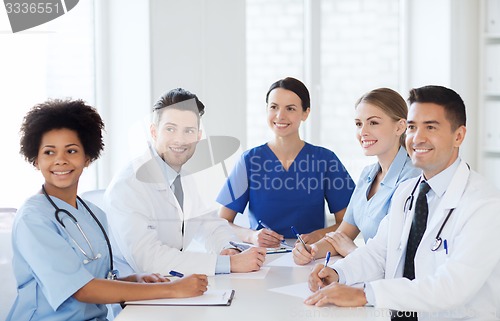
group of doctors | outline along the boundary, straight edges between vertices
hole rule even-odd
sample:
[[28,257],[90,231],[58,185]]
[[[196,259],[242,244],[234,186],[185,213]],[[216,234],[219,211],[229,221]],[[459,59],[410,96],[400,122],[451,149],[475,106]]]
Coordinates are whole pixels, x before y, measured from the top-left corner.
[[[438,86],[427,86],[411,90],[409,111],[403,98],[395,91],[385,88],[376,89],[362,96],[355,105],[357,138],[366,156],[377,156],[377,163],[365,168],[356,186],[337,156],[330,150],[304,142],[299,135],[299,128],[310,112],[309,93],[301,81],[289,77],[273,83],[266,96],[268,124],[274,134],[273,140],[244,153],[219,193],[218,206],[201,198],[195,178],[182,167],[193,155],[201,136],[200,123],[205,107],[196,95],[180,88],[169,91],[154,104],[150,144],[143,155],[133,160],[114,177],[105,194],[105,214],[98,208],[79,199],[76,190],[82,170],[98,157],[103,147],[101,132],[103,124],[96,112],[82,103],[78,108],[92,111],[68,117],[68,106],[75,102],[59,102],[58,109],[50,103],[36,107],[25,119],[20,151],[45,175],[43,193],[36,195],[20,208],[13,228],[14,262],[19,293],[8,320],[28,320],[33,316],[66,319],[73,313],[86,320],[106,318],[104,304],[134,299],[199,295],[206,290],[206,275],[256,271],[264,264],[266,247],[277,247],[284,238],[292,237],[290,226],[299,227],[306,244],[297,243],[292,253],[297,264],[305,264],[330,252],[346,257],[329,267],[316,266],[310,275],[309,286],[314,293],[305,303],[318,305],[361,306],[368,304],[393,310],[392,319],[450,319],[497,320],[500,316],[500,260],[500,252],[494,249],[500,238],[495,230],[500,227],[500,197],[497,191],[460,159],[458,152],[466,132],[464,103],[456,91]],[[426,224],[417,228],[417,188],[423,180],[428,184]],[[313,186],[295,183],[293,189],[264,184],[275,180],[315,182]],[[250,216],[251,228],[237,226],[233,220],[246,208]],[[164,278],[172,269],[193,275],[175,283]],[[242,252],[230,246],[229,241],[241,240],[258,245]],[[334,226],[324,226],[324,201],[337,220]],[[91,135],[82,132],[79,117],[98,124]],[[205,254],[186,250],[195,239],[206,246]],[[409,238],[416,246],[414,259],[406,260]],[[359,249],[352,242],[360,232],[368,243]],[[59,271],[47,260],[68,262]],[[414,267],[414,277],[405,276],[406,266]],[[124,280],[144,283],[116,282],[116,269]],[[49,158],[45,172],[40,167],[40,159]],[[37,135],[42,137],[38,144],[27,141]],[[413,230],[419,230],[423,236],[415,241]],[[63,284],[72,284],[66,291],[58,292]],[[350,287],[356,283],[365,283],[365,288]],[[77,156],[82,157],[77,164],[71,159]]]
[[[414,166],[422,170],[422,175],[401,183],[393,195],[388,213],[382,220],[376,234],[365,246],[354,251],[329,267],[316,266],[310,275],[309,286],[315,293],[306,300],[307,304],[323,305],[329,303],[341,306],[360,306],[368,304],[393,310],[391,318],[397,320],[499,320],[500,314],[500,253],[497,249],[500,236],[497,232],[500,227],[500,198],[497,190],[482,177],[470,169],[467,163],[459,157],[459,148],[466,136],[466,116],[464,103],[458,94],[450,89],[437,86],[428,86],[411,90],[409,100],[410,106],[407,121],[406,148]],[[296,255],[309,256],[304,247],[298,246]],[[325,241],[331,246],[336,247],[335,241],[326,236]],[[349,286],[356,283],[365,283],[362,289]],[[419,192],[416,188],[421,185],[427,186]]]

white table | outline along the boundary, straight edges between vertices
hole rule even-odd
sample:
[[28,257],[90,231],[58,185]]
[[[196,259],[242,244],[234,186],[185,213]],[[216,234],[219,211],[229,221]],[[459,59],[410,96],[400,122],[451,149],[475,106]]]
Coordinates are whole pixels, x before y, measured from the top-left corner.
[[[351,321],[362,320],[390,320],[388,310],[369,307],[357,308],[343,308],[332,306],[321,308],[305,305],[301,298],[269,291],[268,289],[306,282],[310,268],[304,267],[282,267],[276,266],[271,268],[265,279],[233,279],[228,275],[219,275],[209,278],[209,285],[221,289],[235,289],[235,295],[231,306],[196,306],[192,307],[180,306],[127,306],[118,316],[115,320],[119,321],[146,320],[150,321],[163,320],[185,321],[222,320],[247,321],[266,320],[347,320]],[[267,255],[266,263],[270,262],[282,254]]]

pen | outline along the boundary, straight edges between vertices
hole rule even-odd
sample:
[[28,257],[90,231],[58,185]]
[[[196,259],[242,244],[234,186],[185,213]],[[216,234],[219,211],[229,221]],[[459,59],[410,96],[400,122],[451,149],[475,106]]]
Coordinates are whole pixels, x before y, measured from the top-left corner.
[[324,266],[325,267],[327,267],[331,256],[331,252],[329,250],[326,255]]
[[[327,267],[328,264],[331,256],[331,252],[329,250],[326,255],[325,260],[324,267]],[[323,281],[321,282],[324,282],[324,278],[320,279]],[[321,289],[321,286],[319,286],[319,289]]]
[[292,233],[295,234],[298,239],[302,244],[308,253],[310,253],[310,252],[307,247],[305,243],[298,232],[295,230],[294,226],[291,226]]
[[267,229],[272,230],[270,227],[261,220],[259,220],[258,223],[262,226]]
[[[261,220],[259,220],[258,223],[263,227],[272,231],[274,230],[266,224]],[[285,245],[287,245],[285,240],[283,240],[285,239],[281,240],[281,243]]]
[[445,253],[448,254],[448,249],[447,240],[445,239],[443,243],[445,244],[443,244],[445,251]]
[[168,273],[172,276],[175,276],[181,278],[185,275],[181,273],[173,270],[172,270]]

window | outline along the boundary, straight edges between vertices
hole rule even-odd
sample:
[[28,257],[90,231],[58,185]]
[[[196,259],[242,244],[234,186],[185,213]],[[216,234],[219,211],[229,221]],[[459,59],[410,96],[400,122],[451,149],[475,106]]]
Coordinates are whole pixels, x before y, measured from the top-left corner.
[[[2,125],[0,129],[3,147],[0,174],[2,184],[0,184],[0,206],[19,208],[24,199],[37,192],[43,182],[43,177],[19,155],[19,129],[25,114],[33,106],[50,98],[81,98],[94,106],[94,89],[93,1],[80,1],[76,7],[62,16],[41,26],[18,33],[12,34],[6,13],[0,17],[1,30],[10,30],[0,33],[0,41],[2,48],[0,52],[0,85],[3,89],[0,102]],[[80,189],[93,189],[95,185],[95,169],[91,166],[81,178]]]
[[[355,102],[363,93],[378,87],[389,87],[398,91],[400,70],[400,32],[399,0],[366,1],[362,0],[322,0],[318,13],[312,13],[311,21],[319,22],[319,30],[312,30],[312,34],[320,34],[319,52],[312,53],[311,57],[319,57],[320,64],[319,91],[308,86],[311,94],[311,116],[315,113],[319,113],[319,117],[309,117],[306,123],[316,118],[317,123],[308,125],[319,126],[319,141],[312,142],[333,150],[339,157],[356,181],[363,167],[377,160],[365,157],[355,139],[355,128],[353,120]],[[304,12],[308,0],[295,0],[284,2],[280,0],[247,0],[247,116],[248,140],[247,144],[248,148],[265,143],[273,135],[266,125],[265,106],[265,95],[271,83],[288,75],[304,81],[307,71],[304,50],[307,39],[306,27],[315,27],[305,25]],[[302,135],[303,139],[308,140],[308,135]]]

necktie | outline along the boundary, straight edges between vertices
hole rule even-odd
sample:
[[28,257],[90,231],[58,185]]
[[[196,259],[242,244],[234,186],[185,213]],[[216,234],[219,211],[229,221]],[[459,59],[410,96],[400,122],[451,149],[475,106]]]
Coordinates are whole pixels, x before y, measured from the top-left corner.
[[[425,181],[421,181],[419,188],[419,193],[415,205],[415,211],[412,223],[408,240],[405,260],[403,276],[411,280],[415,278],[414,258],[419,244],[426,229],[428,214],[428,206],[426,194],[430,191],[430,186]],[[416,312],[402,311],[392,311],[391,320],[418,320]]]
[[181,174],[177,175],[173,183],[174,189],[174,194],[181,208],[182,210],[183,208],[183,198],[184,196],[182,187],[181,182],[180,175]]
[[425,181],[421,181],[419,188],[419,192],[415,206],[415,211],[408,240],[405,261],[403,277],[413,280],[415,278],[414,259],[416,251],[426,229],[428,214],[428,206],[426,194],[430,191],[430,187]]

